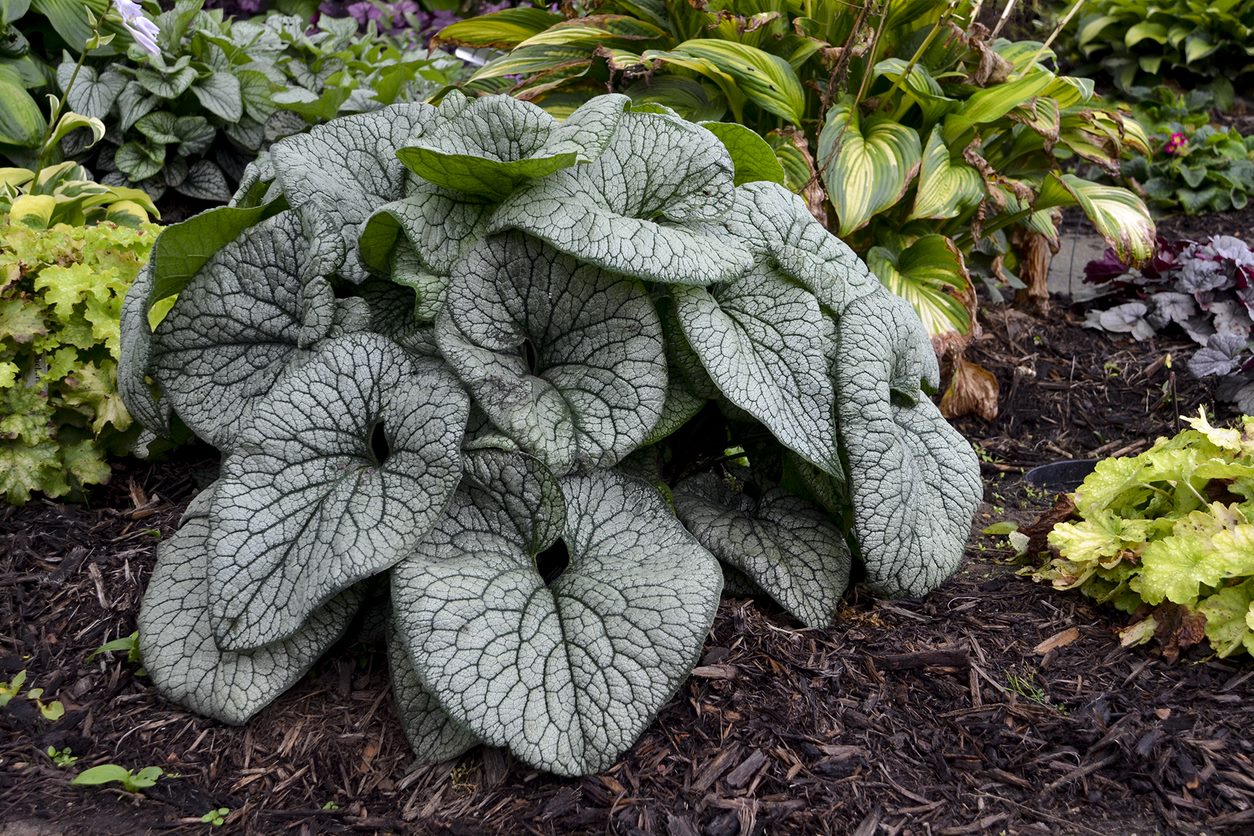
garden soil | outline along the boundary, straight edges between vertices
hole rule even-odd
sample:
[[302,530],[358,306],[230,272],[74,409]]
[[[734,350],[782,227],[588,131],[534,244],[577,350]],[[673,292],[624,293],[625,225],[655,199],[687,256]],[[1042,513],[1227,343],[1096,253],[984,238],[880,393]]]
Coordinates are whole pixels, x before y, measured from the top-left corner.
[[[1182,369],[1186,342],[1130,342],[1080,328],[1076,313],[1057,308],[1045,318],[992,308],[969,355],[995,373],[1002,389],[1001,415],[991,422],[967,418],[959,426],[980,451],[986,490],[964,569],[926,600],[879,601],[856,588],[831,629],[801,629],[767,602],[726,598],[698,667],[635,746],[605,773],[576,780],[542,775],[499,750],[476,750],[452,764],[415,767],[394,714],[384,654],[375,645],[348,638],[290,692],[241,729],[200,718],[162,701],[124,652],[89,657],[95,647],[131,633],[159,536],[168,536],[210,462],[193,454],[165,464],[122,462],[109,486],[93,490],[86,505],[39,501],[0,512],[0,683],[25,669],[27,684],[64,703],[65,716],[48,722],[24,696],[0,710],[0,835],[210,832],[201,815],[228,807],[223,833],[643,834],[731,836],[735,834],[1254,833],[1254,661],[1210,658],[1203,647],[1188,648],[1172,661],[1160,645],[1120,648],[1118,630],[1129,618],[1024,578],[1001,537],[979,533],[994,521],[1030,523],[1052,507],[1055,497],[1024,487],[1023,469],[1053,459],[1136,453],[1209,401],[1209,392]],[[74,772],[102,763],[161,767],[168,775],[142,794],[70,785]],[[68,747],[79,761],[62,769],[44,752]]]

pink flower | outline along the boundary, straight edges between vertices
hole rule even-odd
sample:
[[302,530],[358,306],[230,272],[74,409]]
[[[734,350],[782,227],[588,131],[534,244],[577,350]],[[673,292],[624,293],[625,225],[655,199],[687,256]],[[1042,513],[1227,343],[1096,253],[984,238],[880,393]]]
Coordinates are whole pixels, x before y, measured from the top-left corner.
[[1171,134],[1170,138],[1166,141],[1163,147],[1163,152],[1168,155],[1173,155],[1183,148],[1187,144],[1188,140],[1183,133],[1176,132]]

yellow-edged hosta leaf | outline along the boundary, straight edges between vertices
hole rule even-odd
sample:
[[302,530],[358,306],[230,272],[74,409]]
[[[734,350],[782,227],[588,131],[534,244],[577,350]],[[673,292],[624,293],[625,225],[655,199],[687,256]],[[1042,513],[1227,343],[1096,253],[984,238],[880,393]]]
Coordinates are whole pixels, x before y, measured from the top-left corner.
[[38,229],[46,229],[50,224],[51,218],[57,204],[56,198],[49,195],[27,195],[20,195],[13,199],[9,212],[12,222]]
[[1145,204],[1138,196],[1126,189],[1094,183],[1069,174],[1052,174],[1046,179],[1034,208],[1038,210],[1068,205],[1078,205],[1124,263],[1140,264],[1151,258],[1155,251],[1156,227]]
[[884,246],[872,247],[866,257],[868,267],[890,291],[908,301],[918,314],[929,334],[933,336],[949,333],[969,333],[971,325],[970,313],[963,299],[973,293],[965,263],[955,244],[944,235],[932,234],[920,238],[900,252]]
[[864,123],[847,96],[829,111],[819,137],[818,166],[830,200],[838,216],[838,235],[845,236],[862,227],[875,215],[897,203],[903,196],[919,169],[922,153],[920,138],[914,129],[889,118],[873,117]]
[[465,19],[444,28],[432,40],[431,49],[445,44],[479,48],[509,49],[563,21],[561,15],[530,7],[520,7]]
[[805,92],[795,71],[783,58],[748,45],[733,42],[698,38],[683,42],[672,50],[672,54],[688,56],[708,62],[732,78],[745,98],[759,107],[800,127],[805,114]]
[[979,202],[984,195],[983,181],[978,171],[962,160],[953,158],[943,140],[939,126],[933,128],[923,153],[916,198],[910,219],[928,218],[935,219],[955,218],[962,210]]

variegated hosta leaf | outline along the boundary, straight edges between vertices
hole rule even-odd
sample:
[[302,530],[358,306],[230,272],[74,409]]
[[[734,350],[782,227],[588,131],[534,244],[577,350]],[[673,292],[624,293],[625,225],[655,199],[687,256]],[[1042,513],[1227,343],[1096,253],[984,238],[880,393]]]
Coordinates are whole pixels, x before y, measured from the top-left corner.
[[965,301],[974,298],[974,292],[961,252],[952,240],[938,233],[920,237],[900,252],[889,247],[873,246],[867,254],[866,263],[890,291],[909,302],[921,320],[928,334],[933,336],[951,333],[968,334],[971,329],[971,314]]
[[255,409],[236,452],[227,459],[213,505],[210,610],[219,646],[230,649],[257,647],[290,636],[316,607],[353,583],[383,571],[407,554],[441,515],[462,474],[460,447],[468,416],[468,400],[451,375],[414,360],[396,344],[375,334],[353,334],[327,343],[309,362],[283,379]]
[[493,201],[503,200],[520,184],[597,157],[610,140],[630,100],[623,96],[599,96],[578,109],[562,125],[536,105],[506,96],[486,96],[468,103],[451,118],[437,118],[416,144],[398,149],[397,156],[408,168],[426,180],[441,187]]
[[896,203],[902,198],[919,169],[922,153],[919,136],[914,129],[890,118],[872,117],[864,120],[851,100],[847,97],[829,111],[819,138],[819,166],[827,192],[838,217],[838,235],[846,236],[868,223],[872,217]]
[[436,763],[455,758],[479,743],[477,737],[465,727],[452,719],[420,679],[393,618],[389,616],[386,635],[386,641],[392,687],[397,709],[408,741],[419,762]]
[[1141,264],[1151,258],[1156,250],[1156,227],[1144,202],[1136,195],[1126,189],[1095,183],[1070,174],[1051,175],[1045,181],[1034,209],[1038,210],[1074,204],[1080,206],[1098,231],[1112,247],[1120,259],[1126,263]]
[[719,559],[744,573],[791,614],[810,627],[830,626],[849,581],[851,557],[844,536],[829,514],[818,507],[777,488],[766,490],[760,498],[751,498],[712,472],[690,478],[674,489],[675,512],[686,528]]
[[725,398],[766,425],[779,441],[825,470],[840,473],[833,413],[834,391],[828,373],[828,349],[832,336],[830,322],[825,318],[814,295],[790,281],[761,259],[744,277],[709,288],[675,286],[672,290],[677,314],[688,342]]
[[246,234],[222,248],[199,269],[153,334],[150,357],[153,374],[173,408],[192,431],[221,450],[232,447],[254,403],[265,396],[290,366],[299,350],[327,335],[334,324],[335,299],[326,281],[301,282],[301,274],[319,269],[305,256],[307,248],[298,217],[289,210],[250,228]]
[[964,161],[954,160],[942,137],[940,126],[935,126],[932,131],[923,154],[917,192],[910,218],[946,219],[958,216],[964,209],[978,204],[984,195],[983,180],[979,172]]
[[879,291],[879,283],[847,245],[827,230],[812,216],[799,196],[774,183],[757,182],[738,187],[732,211],[720,224],[722,230],[745,243],[753,252],[770,256],[786,274],[810,290],[824,306],[838,313],[853,299]]
[[291,206],[299,212],[317,261],[325,261],[345,279],[360,284],[368,275],[357,256],[358,229],[377,207],[402,197],[406,171],[395,155],[395,149],[416,137],[433,117],[435,109],[425,104],[409,103],[337,119],[305,133],[286,138],[271,147],[271,156],[281,189]]
[[609,467],[640,445],[661,417],[667,382],[660,321],[644,288],[636,281],[586,265],[534,239],[515,232],[486,238],[459,262],[451,278],[447,304],[435,327],[439,349],[496,427],[560,474],[576,468]]
[[[551,527],[544,518],[560,517],[562,504],[544,500],[546,476],[517,456],[492,479],[456,496],[447,519],[392,574],[394,614],[419,674],[449,714],[489,744],[508,746],[517,757],[534,766],[565,775],[587,774],[605,768],[630,746],[694,666],[717,607],[722,580],[718,562],[683,530],[655,489],[609,470],[561,480],[566,515],[561,539],[569,564],[548,584],[542,574],[555,550],[539,551],[530,532]],[[507,511],[492,496],[532,497]],[[525,512],[515,528],[500,522]]]
[[231,724],[242,724],[299,680],[313,663],[342,636],[357,610],[361,595],[357,589],[348,589],[311,613],[302,625],[284,640],[243,652],[220,650],[215,642],[209,615],[209,510],[213,487],[193,499],[178,532],[158,548],[156,565],[143,598],[138,621],[142,657],[150,678],[163,696],[194,711]]
[[856,300],[840,318],[833,372],[842,447],[846,455],[855,534],[871,588],[894,597],[922,595],[934,589],[959,567],[974,511],[983,495],[978,462],[970,445],[945,420],[919,387],[921,378],[935,386],[936,361],[926,334],[906,301],[886,294]]
[[653,113],[627,113],[607,148],[596,160],[558,173],[520,188],[504,201],[490,220],[493,231],[514,228],[538,237],[580,260],[635,277],[660,282],[704,285],[733,278],[746,270],[751,262],[750,252],[737,242],[719,239],[699,229],[700,225],[721,220],[732,208],[734,167],[725,149],[712,133],[675,117]]

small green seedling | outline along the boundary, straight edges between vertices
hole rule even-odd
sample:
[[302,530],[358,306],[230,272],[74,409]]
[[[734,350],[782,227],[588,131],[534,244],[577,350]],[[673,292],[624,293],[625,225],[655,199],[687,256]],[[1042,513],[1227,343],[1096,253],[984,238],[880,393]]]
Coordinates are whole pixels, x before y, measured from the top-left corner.
[[331,812],[339,810],[339,805],[334,801],[328,801],[322,805],[321,810]]
[[205,813],[199,820],[214,827],[223,825],[231,809],[224,807],[220,807]]
[[63,704],[57,699],[47,703],[43,702],[41,698],[43,694],[44,689],[40,688],[35,688],[27,691],[26,698],[35,702],[42,716],[49,721],[55,721],[64,716],[65,712]]
[[17,696],[25,682],[26,678],[26,671],[23,670],[16,674],[11,681],[0,686],[0,708],[4,708],[13,697]]
[[104,764],[86,770],[75,777],[70,783],[77,786],[96,786],[119,782],[123,789],[133,793],[154,786],[158,780],[167,774],[159,767],[145,767],[136,772],[115,764]]
[[91,662],[99,654],[127,651],[127,662],[138,663],[142,661],[139,650],[139,631],[134,631],[131,635],[107,642],[96,649],[88,656],[87,661]]
[[58,749],[54,746],[48,746],[46,753],[56,766],[64,768],[74,765],[77,761],[78,757],[73,755],[70,747],[65,747]]

